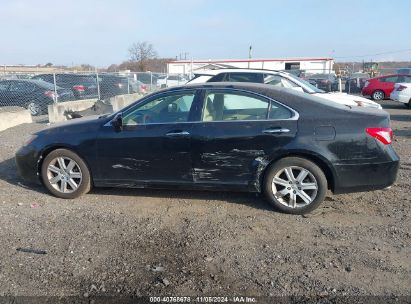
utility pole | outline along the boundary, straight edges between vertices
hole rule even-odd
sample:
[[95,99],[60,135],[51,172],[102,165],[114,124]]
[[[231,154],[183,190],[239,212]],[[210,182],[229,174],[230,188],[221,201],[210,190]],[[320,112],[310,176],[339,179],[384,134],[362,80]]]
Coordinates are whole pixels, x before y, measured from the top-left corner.
[[250,68],[250,61],[252,57],[252,45],[250,45],[249,50],[249,55],[248,68]]

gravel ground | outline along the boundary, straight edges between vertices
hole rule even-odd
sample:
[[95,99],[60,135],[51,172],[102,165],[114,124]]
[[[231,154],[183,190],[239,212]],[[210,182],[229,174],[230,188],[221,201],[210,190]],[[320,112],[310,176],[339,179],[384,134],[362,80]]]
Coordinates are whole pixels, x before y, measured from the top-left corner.
[[[40,187],[26,184],[17,176],[13,156],[28,134],[46,127],[44,119],[0,132],[0,296],[68,296],[122,295],[225,296],[245,295],[252,296],[283,295],[326,297],[341,295],[364,295],[391,296],[410,295],[411,275],[410,197],[411,159],[411,110],[387,100],[383,105],[391,114],[393,130],[396,136],[394,146],[402,160],[397,183],[389,190],[334,196],[329,194],[321,208],[309,216],[292,216],[276,212],[260,198],[252,194],[212,192],[98,189],[76,200],[63,200],[50,196]],[[36,254],[17,251],[18,247],[45,250],[47,254]]]

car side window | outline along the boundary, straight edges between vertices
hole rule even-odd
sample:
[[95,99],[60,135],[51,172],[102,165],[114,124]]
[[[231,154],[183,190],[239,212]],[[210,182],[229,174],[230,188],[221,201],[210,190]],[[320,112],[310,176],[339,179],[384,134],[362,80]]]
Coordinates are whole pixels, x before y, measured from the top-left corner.
[[272,101],[271,103],[271,107],[269,112],[268,119],[275,120],[285,119],[289,119],[293,117],[293,115],[292,111],[281,105],[277,103]]
[[30,92],[34,90],[34,86],[28,83],[20,82],[16,81],[18,82],[13,82],[10,84],[9,91],[14,92]]
[[236,82],[245,82],[258,83],[262,83],[263,81],[263,75],[259,73],[228,73],[228,80],[225,81]]
[[379,80],[382,82],[395,82],[393,83],[397,82],[398,77],[396,76],[391,76],[389,77],[384,77]]
[[222,121],[245,120],[262,120],[267,119],[267,114],[269,106],[269,102],[266,100],[240,93],[222,92],[217,92],[209,91],[206,95],[203,110],[202,121]]
[[264,84],[269,84],[274,86],[288,88],[297,87],[299,86],[289,80],[279,75],[269,74],[264,74]]
[[220,74],[214,76],[207,82],[221,82],[228,81],[226,75],[228,74],[224,73],[220,73]]
[[411,83],[411,76],[407,76],[406,75],[405,80],[404,82],[409,83]]
[[7,91],[7,89],[9,85],[9,83],[7,82],[1,82],[0,85],[0,91],[2,92]]
[[195,93],[194,91],[162,96],[148,101],[140,105],[138,105],[123,117],[123,125],[127,126],[128,125],[149,124],[156,123],[169,123],[188,122],[190,111],[194,101]]

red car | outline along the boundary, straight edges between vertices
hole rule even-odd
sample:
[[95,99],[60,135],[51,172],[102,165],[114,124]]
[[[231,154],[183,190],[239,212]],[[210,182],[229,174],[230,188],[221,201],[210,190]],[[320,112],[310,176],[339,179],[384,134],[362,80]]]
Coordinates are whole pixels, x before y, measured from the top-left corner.
[[395,74],[393,75],[386,75],[377,77],[370,79],[368,79],[364,86],[362,90],[362,95],[366,96],[370,96],[374,100],[379,100],[388,99],[391,93],[394,89],[395,83],[411,82],[411,74]]

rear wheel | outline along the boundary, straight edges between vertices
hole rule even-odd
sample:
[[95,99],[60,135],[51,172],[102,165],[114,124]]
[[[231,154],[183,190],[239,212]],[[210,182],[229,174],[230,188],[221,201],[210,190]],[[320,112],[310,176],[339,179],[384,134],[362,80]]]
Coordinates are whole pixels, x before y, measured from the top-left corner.
[[405,106],[409,108],[411,108],[411,98],[408,103],[405,103]]
[[264,180],[264,191],[269,203],[281,211],[292,214],[305,214],[315,209],[324,200],[327,189],[327,181],[323,171],[314,163],[304,158],[296,157],[287,157],[280,160],[270,166]]
[[76,153],[66,149],[56,149],[47,155],[43,162],[41,170],[41,175],[43,183],[48,190],[54,195],[61,198],[70,199],[78,197],[88,192],[91,188],[91,182],[90,173],[86,164]]
[[30,111],[31,115],[35,116],[40,115],[42,111],[39,103],[35,101],[30,101],[27,106],[27,109]]
[[380,90],[377,90],[373,92],[372,97],[373,100],[378,100],[376,101],[384,100],[385,96],[384,92]]

